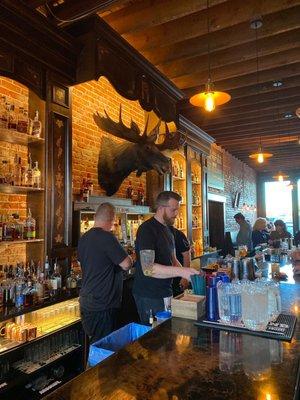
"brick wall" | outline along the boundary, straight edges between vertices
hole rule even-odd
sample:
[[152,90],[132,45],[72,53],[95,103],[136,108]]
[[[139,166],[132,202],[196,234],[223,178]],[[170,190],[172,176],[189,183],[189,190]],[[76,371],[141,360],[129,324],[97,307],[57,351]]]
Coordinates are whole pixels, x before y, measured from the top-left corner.
[[[123,142],[122,141],[100,130],[95,123],[93,119],[93,114],[97,111],[102,115],[105,108],[110,117],[116,121],[118,120],[119,110],[120,103],[122,106],[122,120],[128,127],[131,119],[137,123],[141,130],[143,130],[145,121],[145,113],[137,101],[131,101],[127,100],[118,94],[106,78],[102,77],[97,81],[91,81],[80,84],[73,87],[73,99],[72,118],[73,124],[72,137],[73,173],[72,171],[73,187],[73,194],[78,194],[83,177],[90,172],[94,185],[94,195],[105,195],[104,191],[98,184],[98,175],[97,171],[98,159],[101,146],[101,140],[104,135],[117,143]],[[120,197],[126,197],[126,189],[130,180],[135,191],[141,181],[142,185],[146,191],[146,178],[144,173],[139,179],[133,172],[122,184],[115,196]]]
[[[224,191],[211,188],[209,188],[209,192],[219,194],[226,197],[225,216],[225,231],[238,231],[238,226],[233,217],[238,212],[242,212],[249,221],[253,223],[257,216],[256,211],[244,211],[243,206],[244,203],[250,206],[257,206],[256,179],[256,172],[251,168],[236,158],[226,151],[215,145],[212,145],[212,152],[216,149],[222,152],[223,158]],[[239,208],[233,208],[232,203],[236,191],[240,191],[241,195],[239,204]]]
[[[0,76],[0,97],[5,95],[7,103],[14,104],[17,108],[24,107],[28,109],[28,103],[29,91],[26,87],[16,81]],[[13,194],[11,195],[0,193],[0,215],[8,216],[14,213],[18,213],[22,219],[25,219],[27,214],[27,195],[19,195]],[[6,245],[2,243],[0,249],[0,264],[10,263],[14,263],[18,261],[24,261],[26,257],[26,245],[21,244],[10,246],[12,245]],[[0,169],[2,166],[2,161],[5,160],[11,162],[13,162],[15,155],[18,154],[22,159],[23,164],[27,160],[28,154],[28,150],[26,146],[23,146],[0,141]]]

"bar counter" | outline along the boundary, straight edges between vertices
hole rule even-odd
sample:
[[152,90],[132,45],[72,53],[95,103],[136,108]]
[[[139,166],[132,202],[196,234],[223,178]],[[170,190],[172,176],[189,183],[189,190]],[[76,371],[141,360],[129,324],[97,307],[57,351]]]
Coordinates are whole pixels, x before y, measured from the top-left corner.
[[[218,400],[222,399],[239,400],[294,400],[299,399],[300,324],[297,322],[295,333],[291,343],[257,337],[245,334],[231,333],[214,329],[196,327],[193,321],[179,318],[172,318],[154,329],[134,343],[126,347],[97,366],[86,371],[48,396],[46,400],[103,400],[196,400],[205,399]],[[281,284],[282,301],[284,310],[300,317],[300,284]]]

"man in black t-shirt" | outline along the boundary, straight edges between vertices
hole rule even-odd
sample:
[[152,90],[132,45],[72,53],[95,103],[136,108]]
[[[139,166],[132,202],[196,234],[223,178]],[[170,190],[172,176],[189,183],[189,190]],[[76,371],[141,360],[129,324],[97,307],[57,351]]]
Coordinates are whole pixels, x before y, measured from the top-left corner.
[[123,282],[122,270],[128,270],[132,265],[132,261],[130,257],[122,247],[114,235],[110,232],[115,218],[115,207],[109,203],[103,203],[98,208],[95,215],[95,220],[94,227],[87,232],[80,238],[78,246],[78,256],[82,270],[82,286],[80,292],[80,300],[81,318],[84,330],[90,339],[91,343],[96,341],[112,332],[116,327],[116,318],[117,310],[121,305]]
[[[168,302],[172,294],[172,278],[179,276],[189,280],[191,275],[199,273],[195,270],[190,268],[183,268],[177,259],[175,253],[175,248],[174,237],[169,229],[169,225],[173,225],[179,210],[181,198],[177,193],[170,191],[166,191],[159,194],[156,200],[156,214],[140,226],[137,232],[136,243],[136,252],[137,256],[136,269],[133,288],[133,292],[141,322],[145,324],[149,322],[150,311],[154,314],[165,309],[165,302]],[[151,276],[145,276],[142,269],[140,261],[140,251],[150,249],[155,251],[155,258]]]
[[[184,233],[173,226],[168,226],[174,236],[176,257],[177,259],[183,267],[190,268],[191,257],[190,246],[189,241]],[[188,281],[184,279],[179,277],[175,277],[172,284],[173,296],[174,297],[178,296],[179,294],[183,293],[184,289],[188,288]]]

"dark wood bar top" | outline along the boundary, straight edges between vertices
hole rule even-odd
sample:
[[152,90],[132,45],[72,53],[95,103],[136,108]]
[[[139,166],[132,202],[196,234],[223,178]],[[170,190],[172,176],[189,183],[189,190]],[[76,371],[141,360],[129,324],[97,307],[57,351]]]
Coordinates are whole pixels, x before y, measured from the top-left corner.
[[[223,399],[238,400],[298,400],[300,341],[300,325],[298,320],[294,337],[291,343],[257,337],[245,334],[231,333],[208,328],[197,328],[191,320],[173,318],[160,325],[140,339],[117,353],[97,366],[86,371],[48,396],[46,400],[105,400],[199,400],[204,399],[219,400]],[[281,284],[281,291],[284,310],[300,317],[300,284]]]

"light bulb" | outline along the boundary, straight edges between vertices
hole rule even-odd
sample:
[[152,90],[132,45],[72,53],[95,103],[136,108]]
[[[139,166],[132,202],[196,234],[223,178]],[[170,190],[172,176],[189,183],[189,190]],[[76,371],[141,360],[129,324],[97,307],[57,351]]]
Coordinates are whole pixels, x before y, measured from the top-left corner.
[[205,94],[204,109],[209,112],[213,111],[215,108],[215,104],[214,93],[212,92],[206,92]]
[[257,159],[258,163],[263,163],[264,162],[264,158],[263,153],[259,153]]
[[279,174],[278,177],[278,181],[283,182],[283,176]]

